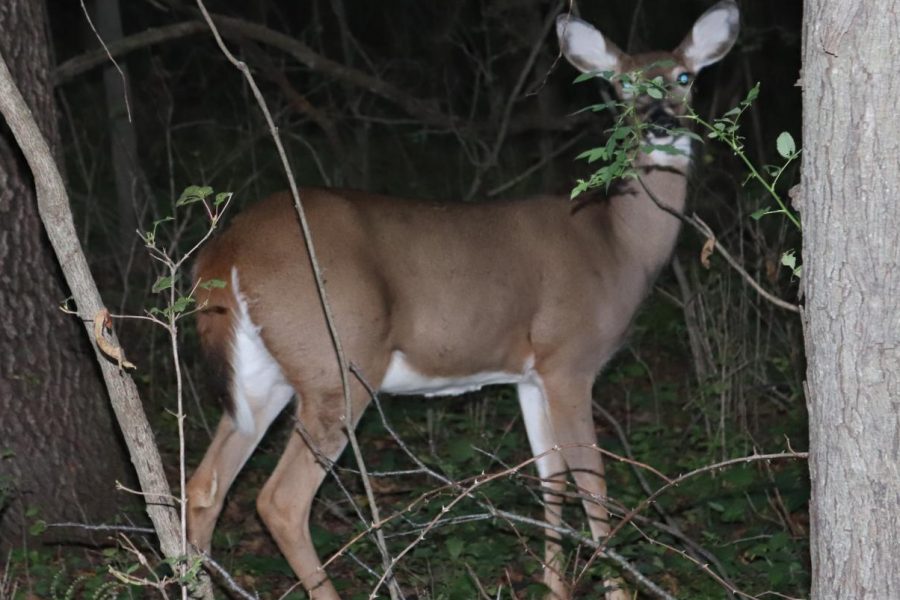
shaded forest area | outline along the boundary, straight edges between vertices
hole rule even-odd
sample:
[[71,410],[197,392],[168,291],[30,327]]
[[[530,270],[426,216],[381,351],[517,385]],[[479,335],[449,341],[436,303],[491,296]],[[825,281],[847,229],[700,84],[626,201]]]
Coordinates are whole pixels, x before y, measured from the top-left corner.
[[[524,0],[419,2],[346,0],[293,2],[211,2],[227,44],[252,70],[272,111],[300,186],[327,185],[450,202],[478,202],[550,192],[565,194],[594,168],[575,157],[601,142],[612,121],[603,113],[579,110],[602,101],[603,88],[592,82],[573,84],[577,72],[560,57],[550,18],[571,3]],[[154,287],[162,274],[135,231],[156,231],[167,246],[187,250],[203,237],[208,224],[198,206],[175,207],[185,187],[198,184],[234,194],[225,222],[244,206],[287,186],[269,131],[240,73],[226,62],[192,4],[168,0],[121,2],[121,35],[141,46],[116,58],[128,81],[127,104],[120,72],[108,64],[78,3],[47,1],[55,62],[54,77],[66,178],[83,246],[110,312],[139,315],[163,304]],[[717,255],[706,268],[700,259],[704,238],[685,229],[675,255],[635,322],[628,342],[594,385],[595,417],[601,447],[629,460],[608,460],[609,495],[621,516],[663,485],[644,465],[672,477],[731,458],[807,447],[802,334],[798,318],[762,298]],[[396,565],[396,576],[413,598],[541,597],[542,530],[485,512],[484,503],[526,518],[541,514],[539,484],[528,465],[529,450],[513,388],[496,387],[452,399],[395,398],[384,403],[385,417],[370,409],[357,430],[383,515],[403,512],[413,499],[429,494],[430,500],[384,528],[387,543],[404,549],[457,494],[413,469],[407,451],[453,480],[509,471],[479,489],[479,502],[459,501],[441,524]],[[806,597],[809,588],[808,475],[801,461],[758,461],[705,472],[664,493],[610,544],[645,576],[678,598],[720,598],[728,592]],[[800,133],[800,2],[745,1],[739,42],[725,60],[703,72],[695,85],[696,111],[709,121],[738,105],[758,82],[761,92],[741,124],[746,156],[758,167],[779,162],[775,139],[784,131]],[[783,300],[796,299],[797,281],[781,263],[783,252],[800,247],[799,237],[782,218],[751,218],[771,202],[730,148],[710,140],[697,150],[688,206],[761,286]],[[33,534],[10,552],[0,588],[21,597],[149,597],[152,589],[125,584],[108,573],[107,566],[150,580],[164,576],[140,564],[136,551],[154,555],[140,534],[99,534],[100,548],[41,543],[50,515],[34,515]],[[290,568],[256,516],[255,498],[293,429],[290,415],[282,415],[243,470],[227,502],[213,541],[213,555],[241,587],[267,598],[303,598]],[[367,503],[352,456],[346,453],[320,492],[312,514],[313,539],[322,558],[341,553],[326,569],[347,598],[365,597],[381,573],[380,555],[368,536],[343,547],[367,527],[356,511]],[[179,439],[173,404],[175,376],[166,332],[139,320],[118,320],[115,327],[131,362],[173,486],[178,489]],[[673,48],[709,1],[583,2],[578,13],[629,52]],[[180,356],[186,391],[187,465],[197,466],[218,419],[194,329],[182,326]],[[598,598],[611,566],[591,559],[590,548],[565,539],[575,597]],[[118,522],[145,525],[143,511],[110,481],[121,507]],[[563,513],[574,531],[587,529],[574,493]],[[779,180],[784,193],[799,176],[791,170]],[[94,13],[93,27],[109,27]]]

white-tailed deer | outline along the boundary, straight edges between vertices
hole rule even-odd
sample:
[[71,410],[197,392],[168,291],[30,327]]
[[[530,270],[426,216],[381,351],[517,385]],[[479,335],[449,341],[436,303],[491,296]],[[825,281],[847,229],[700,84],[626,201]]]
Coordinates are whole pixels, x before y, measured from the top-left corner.
[[[518,201],[471,204],[440,204],[412,201],[356,191],[306,188],[301,192],[345,355],[375,388],[391,394],[448,395],[498,383],[516,384],[530,444],[543,485],[546,522],[560,524],[560,496],[570,471],[581,493],[593,538],[602,539],[609,531],[604,471],[592,417],[591,387],[597,374],[621,344],[638,307],[673,250],[681,222],[657,206],[643,186],[631,180],[611,197],[574,204],[567,197],[539,196]],[[336,461],[346,444],[343,395],[337,363],[290,195],[281,193],[250,207],[203,249],[196,264],[196,279],[227,281],[226,288],[209,290],[198,323],[201,340],[211,359],[223,367],[231,401],[207,453],[188,485],[190,541],[208,550],[216,520],[231,483],[276,416],[297,396],[296,415],[305,432],[291,436],[278,464],[257,500],[259,513],[306,590],[316,599],[338,599],[311,541],[308,523],[312,499],[327,473],[321,457]],[[564,14],[557,19],[557,31],[563,54],[581,72],[626,72],[647,67],[646,77],[662,76],[674,91],[661,100],[637,98],[639,119],[650,123],[648,142],[681,148],[683,156],[657,151],[639,156],[636,167],[646,188],[676,211],[684,209],[690,153],[689,138],[668,131],[684,113],[694,74],[725,56],[737,37],[739,15],[735,1],[724,0],[705,12],[675,51],[627,56],[588,23]],[[544,579],[554,598],[569,598],[557,533],[547,530]],[[352,417],[358,421],[371,399],[360,381],[352,382]],[[622,591],[611,591],[607,598],[626,597]]]

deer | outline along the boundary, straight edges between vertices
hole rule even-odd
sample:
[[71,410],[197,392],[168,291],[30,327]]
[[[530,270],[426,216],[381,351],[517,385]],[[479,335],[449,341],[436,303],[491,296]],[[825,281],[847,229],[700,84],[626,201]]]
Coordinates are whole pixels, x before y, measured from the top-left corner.
[[[727,54],[738,36],[739,11],[735,0],[721,0],[701,15],[679,46],[672,51],[627,55],[592,25],[568,13],[557,17],[556,30],[562,55],[582,74],[624,73],[646,69],[646,78],[662,77],[671,90],[663,99],[636,98],[637,118],[651,126],[644,130],[647,144],[670,144],[681,151],[640,153],[633,164],[641,181],[628,180],[608,194],[577,203],[565,196],[539,195],[524,199],[469,203],[434,203],[344,189],[302,188],[301,196],[345,357],[378,393],[429,397],[458,394],[493,384],[514,384],[541,487],[545,515],[544,581],[549,599],[570,599],[558,529],[569,474],[575,481],[593,540],[603,541],[611,533],[604,466],[592,414],[592,385],[606,363],[623,344],[635,314],[674,249],[683,211],[691,162],[691,137],[675,128],[685,117],[695,75]],[[310,539],[311,504],[328,471],[328,462],[337,460],[348,443],[347,428],[354,428],[372,399],[365,381],[350,381],[351,419],[347,419],[340,371],[291,195],[281,192],[248,207],[202,247],[194,268],[194,282],[222,280],[225,287],[199,286],[197,326],[203,348],[226,388],[226,408],[206,453],[187,485],[189,542],[209,552],[214,527],[231,484],[272,423],[296,396],[295,417],[304,434],[293,432],[256,502],[258,513],[311,599],[340,600]],[[606,600],[631,597],[611,579]],[[613,91],[621,98],[632,92],[616,80]],[[664,201],[671,211],[662,210],[653,197]]]

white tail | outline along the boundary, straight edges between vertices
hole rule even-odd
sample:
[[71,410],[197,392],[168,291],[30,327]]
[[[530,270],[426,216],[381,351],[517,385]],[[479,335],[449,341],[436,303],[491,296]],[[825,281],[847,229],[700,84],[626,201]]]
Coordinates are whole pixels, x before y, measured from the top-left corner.
[[[637,308],[674,248],[680,221],[657,207],[643,187],[631,181],[612,197],[573,204],[565,197],[540,196],[514,202],[438,205],[354,191],[306,188],[301,192],[347,359],[379,390],[397,394],[447,395],[498,383],[516,384],[532,453],[542,480],[547,523],[560,524],[559,506],[568,471],[581,491],[593,538],[602,539],[609,531],[604,470],[592,420],[591,386],[596,375],[621,344]],[[320,458],[336,460],[345,446],[344,402],[337,365],[290,196],[281,193],[252,206],[203,249],[196,266],[196,279],[225,279],[227,288],[210,290],[198,322],[202,344],[223,371],[231,403],[203,460],[189,483],[189,537],[200,549],[208,549],[217,517],[229,486],[278,413],[297,395],[297,416],[306,434],[292,435],[278,465],[258,497],[258,510],[285,556],[313,599],[338,599],[312,544],[308,524],[312,500],[326,473]],[[686,100],[689,78],[728,52],[737,35],[738,9],[733,0],[724,0],[702,15],[681,45],[674,52],[627,56],[589,24],[568,15],[559,16],[557,30],[563,53],[574,66],[586,72],[635,70],[649,64],[648,77],[662,76]],[[685,111],[682,101],[639,99],[639,117],[659,127],[649,129],[653,143],[672,143],[686,154],[674,156],[657,151],[639,158],[637,167],[647,188],[679,212],[684,206],[690,147],[687,136],[674,138],[666,129]],[[569,598],[557,534],[547,530],[545,581],[554,598]],[[361,383],[352,383],[353,418],[358,420],[371,399]],[[606,597],[627,598],[621,590]]]

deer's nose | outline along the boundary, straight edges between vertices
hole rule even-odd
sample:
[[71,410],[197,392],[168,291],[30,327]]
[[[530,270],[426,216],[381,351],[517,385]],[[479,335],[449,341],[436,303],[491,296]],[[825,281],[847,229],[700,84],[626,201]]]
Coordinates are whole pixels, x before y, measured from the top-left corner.
[[670,131],[677,128],[679,124],[677,117],[662,106],[655,106],[649,112],[645,120],[650,126],[650,132],[657,137],[671,135]]

